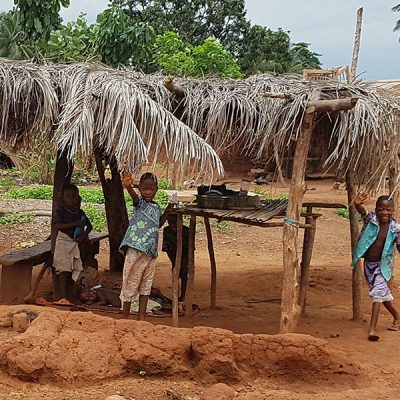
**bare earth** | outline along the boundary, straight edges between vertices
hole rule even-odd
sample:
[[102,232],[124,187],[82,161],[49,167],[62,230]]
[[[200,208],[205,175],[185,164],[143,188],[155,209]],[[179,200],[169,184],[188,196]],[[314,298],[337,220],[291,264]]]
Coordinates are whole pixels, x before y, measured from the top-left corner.
[[[329,350],[340,357],[345,357],[364,372],[361,379],[357,374],[348,373],[345,380],[338,376],[336,385],[334,376],[317,378],[312,382],[296,378],[299,365],[293,367],[293,373],[287,372],[278,380],[262,376],[238,382],[229,382],[237,391],[238,399],[362,399],[400,399],[400,349],[399,345],[400,333],[386,330],[391,322],[388,314],[383,310],[379,323],[380,341],[372,344],[367,341],[367,322],[357,323],[351,321],[351,283],[349,229],[347,220],[338,216],[331,210],[319,210],[323,215],[318,221],[306,313],[296,332],[307,334],[327,341]],[[236,333],[277,334],[279,323],[282,270],[282,230],[257,228],[231,223],[229,233],[213,228],[218,266],[218,310],[209,310],[210,284],[210,271],[204,227],[199,223],[196,248],[196,290],[195,301],[200,307],[200,312],[190,319],[180,318],[181,327],[207,326],[226,329]],[[40,383],[20,380],[12,377],[4,369],[0,374],[0,399],[41,399],[68,400],[104,399],[109,395],[118,393],[136,400],[166,399],[165,390],[170,387],[185,395],[197,396],[211,382],[201,379],[158,375],[141,377],[137,374],[99,381],[87,379],[78,383],[42,379]],[[19,247],[22,242],[40,241],[48,236],[48,218],[37,218],[34,223],[20,226],[0,226],[0,255]],[[309,188],[316,188],[306,193],[306,200],[346,202],[345,192],[332,191],[332,182],[308,182]],[[160,254],[154,286],[171,295],[171,281],[170,266],[165,254]],[[50,203],[43,201],[12,201],[0,198],[0,210],[49,209]],[[18,335],[10,329],[0,328],[0,342]],[[364,306],[365,318],[369,319],[370,305],[366,286],[364,287]],[[107,244],[99,256],[101,268],[107,268]],[[399,297],[399,287],[396,273],[392,287],[396,305]],[[169,325],[171,321],[167,318],[148,318],[151,323]],[[50,280],[47,276],[42,283],[40,293],[47,293],[50,289]],[[0,314],[26,306],[0,306]],[[273,193],[283,193],[288,189],[274,189]],[[256,304],[247,300],[260,300]],[[34,274],[41,268],[36,266]],[[41,311],[45,308],[35,308]]]

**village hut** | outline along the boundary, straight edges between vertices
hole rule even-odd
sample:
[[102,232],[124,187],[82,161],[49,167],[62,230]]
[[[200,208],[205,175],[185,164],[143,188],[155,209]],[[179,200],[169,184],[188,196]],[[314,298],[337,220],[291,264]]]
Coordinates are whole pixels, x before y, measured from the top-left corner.
[[[209,179],[223,173],[222,163],[214,150],[192,130],[175,117],[138,85],[134,79],[129,79],[124,72],[115,70],[96,64],[74,64],[68,65],[38,64],[0,60],[0,142],[14,151],[23,148],[28,148],[33,141],[39,139],[53,143],[58,152],[54,181],[53,204],[53,217],[57,211],[60,200],[61,187],[70,182],[73,169],[73,160],[78,154],[85,157],[94,155],[103,189],[110,242],[110,269],[122,270],[123,258],[118,249],[128,224],[128,218],[120,175],[121,171],[137,172],[144,163],[151,161],[155,164],[159,154],[171,162],[191,165]],[[103,172],[110,166],[112,177],[108,180]]]
[[[39,135],[53,141],[59,150],[58,166],[55,179],[55,195],[70,176],[70,162],[78,152],[86,155],[94,153],[106,199],[106,208],[110,235],[118,242],[127,222],[127,217],[118,170],[137,170],[151,155],[157,156],[163,147],[168,160],[206,172],[223,172],[220,160],[212,148],[221,153],[246,154],[263,161],[274,156],[279,166],[279,156],[285,152],[293,151],[293,170],[286,219],[283,232],[283,255],[284,273],[282,301],[281,332],[293,331],[301,314],[300,283],[302,274],[297,249],[298,226],[305,189],[305,166],[312,142],[326,150],[321,155],[324,166],[335,173],[347,176],[350,204],[355,184],[364,184],[368,188],[375,188],[384,178],[389,167],[393,165],[397,168],[400,141],[398,131],[394,128],[400,119],[400,106],[396,99],[386,92],[362,85],[352,86],[337,82],[311,82],[292,77],[255,76],[244,80],[190,79],[173,79],[155,75],[147,76],[128,71],[118,71],[96,64],[60,65],[39,65],[1,61],[0,66],[0,95],[2,99],[0,139],[15,148],[28,144],[30,139]],[[354,278],[356,308],[360,311],[360,288],[361,270],[357,268]],[[105,162],[111,166],[112,180],[106,180],[103,171]]]

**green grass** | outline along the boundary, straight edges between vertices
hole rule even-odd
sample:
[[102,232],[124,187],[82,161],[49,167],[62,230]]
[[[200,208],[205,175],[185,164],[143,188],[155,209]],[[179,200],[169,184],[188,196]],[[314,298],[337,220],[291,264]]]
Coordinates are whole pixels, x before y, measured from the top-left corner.
[[32,222],[35,218],[35,217],[34,213],[10,213],[12,214],[8,214],[1,216],[0,217],[0,225],[20,224]]
[[340,208],[335,211],[336,215],[340,216],[344,218],[349,219],[349,212],[348,208]]

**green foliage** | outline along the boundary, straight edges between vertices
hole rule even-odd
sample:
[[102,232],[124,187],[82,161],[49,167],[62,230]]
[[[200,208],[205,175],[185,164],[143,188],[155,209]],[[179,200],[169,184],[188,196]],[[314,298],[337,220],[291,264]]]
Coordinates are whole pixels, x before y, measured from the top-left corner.
[[234,230],[232,226],[230,225],[228,221],[224,221],[218,222],[217,220],[213,219],[210,220],[210,225],[216,228],[222,232],[225,233],[232,233]]
[[149,56],[148,52],[155,39],[155,34],[153,28],[145,22],[134,21],[129,15],[125,13],[119,1],[110,4],[106,10],[97,16],[97,33],[96,38],[98,55],[103,62],[112,66],[116,66],[121,64],[126,65],[140,66],[146,63]]
[[107,228],[107,223],[106,214],[104,210],[100,210],[99,208],[94,205],[86,205],[82,206],[83,211],[85,212],[90,221],[92,225],[94,230],[100,232],[104,232]]
[[173,189],[172,182],[172,180],[168,179],[160,179],[158,182],[158,188],[164,190]]
[[19,23],[19,14],[14,11],[8,11],[10,12],[0,14],[0,57],[4,57],[16,60],[31,57],[29,46],[26,45],[27,37],[23,31]]
[[14,0],[14,3],[17,7],[17,9],[20,14],[20,23],[23,30],[27,35],[30,40],[47,42],[49,40],[51,31],[55,29],[58,29],[61,24],[61,19],[59,15],[61,7],[68,7],[70,2],[69,0]]
[[320,68],[321,64],[318,58],[320,55],[309,50],[309,44],[303,42],[299,43],[291,44],[289,33],[280,29],[273,31],[265,27],[258,25],[253,25],[244,37],[242,49],[239,59],[239,64],[243,71],[248,75],[257,73],[272,72],[276,73],[299,72],[306,68]]
[[221,77],[239,78],[243,76],[238,65],[232,55],[219,43],[215,39],[211,38],[206,39],[203,44],[193,47],[184,43],[177,33],[171,32],[167,32],[157,37],[155,45],[155,56],[156,62],[166,73],[181,76],[192,76],[215,75]]
[[35,218],[35,217],[34,213],[10,213],[12,214],[0,215],[0,225],[19,224],[27,223],[32,222]]
[[48,52],[47,56],[55,61],[61,62],[76,61],[84,61],[97,58],[96,37],[98,29],[95,25],[88,26],[85,16],[85,14],[80,14],[76,21],[69,22],[58,30],[52,32],[48,44]]
[[336,215],[340,216],[344,218],[349,219],[349,212],[348,208],[340,208],[335,211]]
[[11,176],[1,176],[0,179],[0,191],[8,191],[16,185],[16,179]]
[[25,187],[13,188],[6,192],[7,196],[14,199],[32,199],[51,200],[52,196],[53,188],[50,186],[38,186],[36,187]]
[[157,34],[163,34],[168,31],[177,32],[183,40],[196,46],[200,44],[210,37],[214,37],[228,49],[232,54],[237,54],[241,43],[241,39],[249,27],[249,23],[246,18],[245,0],[174,0],[170,1],[158,0],[129,0],[125,2],[128,12],[135,21],[148,23],[155,28]]
[[[393,30],[396,31],[400,31],[400,18],[398,21],[397,19],[395,26]],[[392,8],[392,11],[395,12],[400,12],[400,4],[398,4]]]

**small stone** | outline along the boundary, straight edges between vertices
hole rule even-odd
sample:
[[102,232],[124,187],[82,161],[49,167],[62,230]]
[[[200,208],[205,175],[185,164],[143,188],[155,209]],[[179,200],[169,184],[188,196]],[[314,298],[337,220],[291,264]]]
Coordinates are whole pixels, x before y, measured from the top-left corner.
[[5,317],[4,317],[1,323],[1,326],[5,328],[9,328],[13,326],[13,320],[11,316],[7,316]]
[[233,399],[235,394],[235,390],[229,386],[227,385],[222,383],[218,383],[206,389],[203,394],[201,398],[203,400],[231,400]]
[[105,400],[127,400],[126,398],[119,395],[110,395],[112,396],[108,396]]
[[13,328],[16,332],[21,333],[25,332],[29,326],[30,322],[29,321],[28,315],[24,313],[18,313],[13,316],[12,320],[12,324]]

